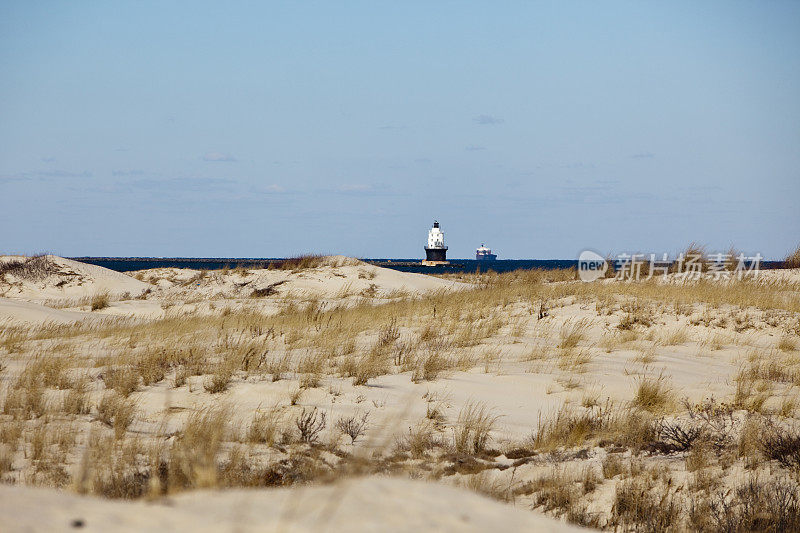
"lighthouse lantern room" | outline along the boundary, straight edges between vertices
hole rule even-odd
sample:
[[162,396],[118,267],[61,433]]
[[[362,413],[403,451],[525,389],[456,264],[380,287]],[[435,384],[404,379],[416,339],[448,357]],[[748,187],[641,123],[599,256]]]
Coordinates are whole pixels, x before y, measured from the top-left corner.
[[425,247],[426,255],[426,259],[423,264],[432,266],[444,264],[448,264],[446,257],[447,247],[444,243],[444,235],[437,220],[435,222],[429,232],[427,246]]

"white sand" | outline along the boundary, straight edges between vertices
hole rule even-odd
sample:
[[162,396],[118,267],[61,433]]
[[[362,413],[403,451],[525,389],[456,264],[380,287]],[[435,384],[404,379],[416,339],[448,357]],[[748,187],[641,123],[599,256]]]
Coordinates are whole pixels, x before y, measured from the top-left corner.
[[[329,258],[325,266],[299,270],[279,270],[253,269],[244,273],[236,270],[228,272],[172,268],[160,268],[128,273],[124,273],[55,256],[47,256],[56,268],[54,272],[42,279],[30,280],[7,274],[0,279],[0,322],[40,324],[72,322],[102,315],[155,319],[164,318],[166,308],[177,314],[210,313],[209,301],[236,306],[244,303],[260,312],[269,314],[278,311],[289,301],[300,303],[309,299],[317,299],[323,304],[346,304],[365,299],[381,300],[465,288],[465,284],[414,273],[408,273],[377,267],[352,259],[336,256]],[[109,306],[91,313],[91,299],[99,294],[108,294]],[[273,286],[274,292],[269,297],[252,298],[253,291]],[[19,256],[0,256],[0,263],[23,258]],[[21,303],[38,304],[32,307]]]
[[[786,330],[779,312],[767,320],[764,313],[750,308],[752,327],[741,332],[696,320],[705,316],[733,321],[734,308],[699,306],[687,316],[655,304],[654,323],[634,340],[604,348],[603,341],[621,334],[617,326],[624,313],[618,307],[611,315],[598,312],[594,305],[568,298],[549,308],[549,316],[541,321],[521,302],[501,309],[508,323],[476,346],[457,350],[474,354],[474,365],[467,371],[445,370],[434,380],[414,383],[408,370],[371,378],[366,385],[354,386],[350,377],[322,375],[321,386],[304,390],[297,405],[289,405],[288,397],[299,385],[299,377],[290,373],[278,382],[259,375],[235,375],[226,391],[214,395],[204,390],[204,376],[189,377],[186,384],[176,388],[170,378],[131,393],[138,410],[130,431],[143,435],[180,430],[187,415],[208,406],[234,406],[235,425],[245,428],[256,412],[278,404],[290,419],[305,408],[316,407],[325,412],[330,423],[320,437],[324,443],[339,436],[332,424],[340,417],[369,413],[368,432],[353,445],[343,437],[338,444],[354,453],[383,446],[424,421],[429,403],[434,397],[446,421],[442,435],[449,437],[463,405],[480,401],[499,417],[489,445],[499,450],[524,444],[540,422],[565,405],[580,406],[590,396],[600,404],[628,405],[641,378],[663,376],[677,403],[685,398],[693,403],[712,396],[721,401],[730,400],[736,389],[734,377],[751,353],[771,354]],[[13,280],[0,288],[0,328],[5,323],[62,323],[130,316],[144,321],[193,313],[219,314],[226,309],[250,309],[267,314],[294,304],[348,305],[362,300],[378,303],[433,291],[459,290],[469,286],[420,274],[411,274],[345,261],[305,270],[202,271],[165,268],[132,273],[142,279],[53,257],[64,271],[36,283]],[[172,528],[206,530],[228,528],[277,530],[277,517],[294,491],[280,490],[185,494],[171,499],[172,505],[111,502],[42,490],[0,487],[0,516],[10,516],[10,509],[20,509],[19,530],[57,530],[80,514],[90,530],[98,523],[116,530]],[[355,482],[327,523],[330,531],[404,530],[550,530],[559,526],[525,509],[516,510],[466,492],[435,485],[378,478]],[[311,531],[319,528],[320,507],[339,500],[340,486],[299,489],[309,503],[283,530]],[[574,352],[584,352],[587,361],[576,367],[559,365],[559,331],[581,319],[590,323]],[[91,313],[87,304],[58,305],[61,300],[87,298],[100,290],[115,295],[108,307]],[[525,464],[516,469],[516,481],[536,478],[545,467]],[[605,496],[593,504],[597,510],[609,510],[614,484],[610,483],[597,493]],[[774,411],[791,391],[776,386],[766,405]],[[777,279],[800,280],[800,270],[764,274],[766,283]],[[687,339],[674,345],[661,340],[672,332],[683,331]],[[541,361],[525,359],[536,346],[547,349]],[[361,349],[375,342],[375,330],[358,339]],[[252,291],[272,286],[276,291],[267,297],[253,298]],[[490,472],[509,485],[512,469]],[[595,449],[588,452],[597,469],[605,451]],[[401,341],[411,340],[419,331],[402,331]],[[459,474],[441,478],[446,484],[460,482]],[[22,359],[13,361],[11,369],[22,369]],[[10,369],[0,379],[11,380]],[[522,325],[513,335],[512,324]],[[501,455],[497,462],[510,461]]]
[[90,314],[81,312],[60,310],[51,308],[35,303],[22,300],[17,300],[5,298],[0,298],[0,324],[26,323],[43,324],[49,323],[58,324],[72,323],[91,318]]
[[[137,296],[147,289],[148,285],[127,275],[101,267],[50,255],[47,257],[55,267],[54,272],[42,279],[33,281],[16,277],[12,274],[5,274],[5,280],[0,280],[0,295],[9,298],[40,302],[91,297],[97,294],[106,293],[113,297],[120,297],[127,294],[130,298]],[[24,258],[17,256],[0,256],[0,262]]]
[[0,515],[5,533],[75,531],[74,521],[82,523],[81,531],[113,532],[140,531],[160,532],[189,531],[195,533],[225,531],[336,532],[409,532],[426,531],[449,532],[522,531],[565,532],[582,530],[536,513],[493,501],[466,490],[435,484],[392,478],[373,477],[345,481],[326,486],[255,490],[199,491],[183,494],[156,503],[111,501],[45,489],[0,486]]

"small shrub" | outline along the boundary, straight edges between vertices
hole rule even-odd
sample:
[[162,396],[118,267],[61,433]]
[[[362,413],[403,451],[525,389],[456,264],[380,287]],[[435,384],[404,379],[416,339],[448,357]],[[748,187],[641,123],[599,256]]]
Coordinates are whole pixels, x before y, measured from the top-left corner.
[[47,403],[45,397],[45,389],[38,383],[32,383],[21,386],[18,384],[8,389],[3,404],[3,414],[13,415],[17,419],[24,419],[40,417],[47,411]]
[[524,487],[524,491],[536,493],[533,499],[533,506],[547,512],[551,512],[558,516],[564,515],[577,504],[583,493],[572,478],[559,470],[554,470],[553,473],[541,477]]
[[400,336],[399,329],[396,323],[396,319],[392,319],[389,324],[387,324],[381,328],[379,332],[378,345],[385,346],[393,343],[398,340]]
[[390,372],[389,359],[384,350],[376,346],[376,348],[360,357],[356,362],[353,371],[353,385],[365,385],[370,379],[384,375]]
[[659,427],[659,437],[677,451],[687,451],[703,433],[702,427],[689,424],[683,424],[679,421],[668,422],[662,421]]
[[92,311],[100,310],[108,307],[110,299],[109,295],[106,291],[102,293],[99,293],[93,296],[90,303]]
[[305,443],[310,444],[316,442],[321,432],[326,426],[326,413],[318,411],[316,407],[312,409],[308,410],[304,408],[302,412],[298,417],[295,422],[300,434],[300,440]]
[[763,432],[760,439],[760,444],[764,454],[768,459],[776,461],[785,467],[800,472],[800,432],[797,431],[773,426]]
[[284,280],[272,283],[265,287],[255,289],[251,292],[250,297],[253,298],[261,298],[268,297],[273,295],[278,294],[277,287],[287,282],[287,280]]
[[368,412],[363,414],[360,418],[356,416],[347,417],[343,417],[338,420],[335,427],[340,430],[344,434],[348,435],[351,439],[351,443],[354,443],[357,438],[365,432],[369,413]]
[[290,389],[288,393],[290,406],[296,406],[300,401],[305,390],[301,387]]

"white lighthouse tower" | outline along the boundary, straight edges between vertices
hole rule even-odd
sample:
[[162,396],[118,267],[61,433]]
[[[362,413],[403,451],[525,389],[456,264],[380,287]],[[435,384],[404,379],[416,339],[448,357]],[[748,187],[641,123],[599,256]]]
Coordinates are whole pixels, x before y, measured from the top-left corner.
[[429,266],[448,264],[446,257],[447,246],[444,243],[444,235],[437,220],[433,222],[433,227],[429,230],[427,246],[425,247],[426,255],[426,259],[422,264]]

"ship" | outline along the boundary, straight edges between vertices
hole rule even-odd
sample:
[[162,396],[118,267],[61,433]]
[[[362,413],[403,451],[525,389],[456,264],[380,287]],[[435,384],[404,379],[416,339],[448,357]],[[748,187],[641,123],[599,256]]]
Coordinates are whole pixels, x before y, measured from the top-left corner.
[[426,266],[446,265],[449,264],[446,258],[446,254],[448,247],[444,245],[444,235],[440,228],[438,221],[434,221],[433,226],[429,231],[427,246],[425,247],[426,257],[422,264]]
[[480,247],[476,251],[476,260],[481,261],[491,261],[496,260],[497,256],[496,254],[493,254],[491,249],[486,247],[483,242]]

